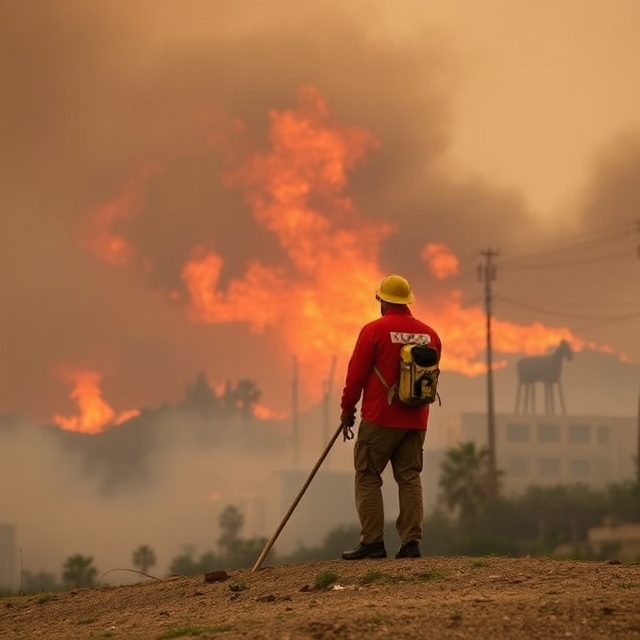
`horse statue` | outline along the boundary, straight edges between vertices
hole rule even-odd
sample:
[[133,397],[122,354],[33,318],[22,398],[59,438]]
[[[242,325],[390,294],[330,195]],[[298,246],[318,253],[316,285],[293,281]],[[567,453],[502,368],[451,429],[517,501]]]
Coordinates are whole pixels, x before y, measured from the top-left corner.
[[552,354],[543,356],[534,356],[520,359],[517,363],[518,383],[515,413],[520,413],[520,403],[521,391],[524,386],[524,393],[522,413],[526,414],[530,412],[535,415],[535,385],[539,382],[544,384],[545,413],[549,415],[555,415],[555,404],[554,385],[557,389],[562,415],[566,414],[564,401],[560,379],[563,359],[571,360],[573,356],[572,350],[567,340],[562,340],[559,345]]

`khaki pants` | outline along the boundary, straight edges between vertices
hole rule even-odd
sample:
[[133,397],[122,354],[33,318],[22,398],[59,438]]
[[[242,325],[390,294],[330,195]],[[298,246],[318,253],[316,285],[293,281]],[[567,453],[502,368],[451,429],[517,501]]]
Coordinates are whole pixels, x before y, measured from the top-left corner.
[[361,542],[367,544],[382,541],[384,536],[384,511],[381,487],[383,482],[381,475],[390,460],[394,478],[398,485],[399,505],[399,514],[395,524],[402,543],[413,541],[422,541],[423,513],[423,500],[421,479],[420,475],[423,467],[423,448],[426,430],[388,428],[379,426],[364,420],[360,423],[354,450],[355,482],[355,498],[357,511],[361,525]]

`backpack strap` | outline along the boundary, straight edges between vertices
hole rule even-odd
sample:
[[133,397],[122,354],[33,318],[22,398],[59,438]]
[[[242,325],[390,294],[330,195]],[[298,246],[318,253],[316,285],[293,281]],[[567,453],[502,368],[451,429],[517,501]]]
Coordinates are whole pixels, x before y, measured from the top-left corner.
[[389,405],[391,405],[397,390],[397,382],[390,387],[378,369],[374,365],[374,371],[381,382],[387,390],[387,400]]

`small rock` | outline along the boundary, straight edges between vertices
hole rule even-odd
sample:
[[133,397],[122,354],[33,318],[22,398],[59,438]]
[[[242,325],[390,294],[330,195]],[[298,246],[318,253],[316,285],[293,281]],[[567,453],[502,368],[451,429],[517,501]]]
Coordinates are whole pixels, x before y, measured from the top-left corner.
[[273,594],[265,594],[267,595],[260,596],[256,599],[257,601],[262,602],[274,602],[277,600],[277,596]]
[[208,583],[222,581],[229,579],[229,575],[224,571],[215,571],[213,572],[209,572],[204,574],[204,581]]

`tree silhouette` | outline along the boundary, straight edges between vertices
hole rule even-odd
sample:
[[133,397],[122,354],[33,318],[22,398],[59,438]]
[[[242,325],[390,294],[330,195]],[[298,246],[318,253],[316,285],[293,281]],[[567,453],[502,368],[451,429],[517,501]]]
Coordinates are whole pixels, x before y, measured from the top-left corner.
[[225,383],[224,388],[220,397],[220,404],[222,412],[226,414],[231,414],[236,411],[236,402],[235,391],[231,382],[228,379]]
[[200,372],[193,383],[187,383],[184,404],[200,412],[205,415],[207,415],[220,409],[220,400],[210,385],[204,372]]
[[236,406],[240,413],[246,418],[251,416],[255,405],[258,401],[262,394],[254,381],[247,379],[242,379],[237,384],[235,390]]
[[489,461],[489,452],[486,446],[477,450],[474,442],[468,441],[448,450],[442,463],[439,485],[443,492],[443,500],[449,509],[458,512],[460,523],[464,525],[470,525],[475,523],[487,502],[492,498],[492,487],[497,487],[502,471],[497,471],[492,479]]
[[224,411],[228,413],[238,413],[246,424],[252,416],[254,407],[262,394],[255,381],[248,379],[242,379],[237,382],[235,386],[229,381],[226,382],[220,401]]
[[89,587],[94,586],[97,574],[97,570],[93,564],[93,557],[84,556],[80,554],[76,554],[68,557],[63,566],[63,582],[68,587]]
[[153,549],[147,545],[142,545],[136,549],[133,554],[133,565],[143,573],[147,573],[149,569],[156,565],[156,555]]
[[240,538],[240,534],[245,522],[244,516],[236,506],[229,506],[220,514],[219,523],[222,533],[218,541],[221,558],[225,563],[227,567],[239,568],[252,566],[267,542],[266,538],[256,537],[249,539]]
[[244,525],[244,516],[237,507],[231,505],[226,507],[219,517],[219,523],[222,533],[218,541],[219,545],[224,556],[230,556],[237,545],[239,538],[239,534]]
[[53,573],[49,573],[45,571],[32,572],[25,570],[22,574],[24,592],[29,593],[58,591],[62,586],[56,582],[56,577]]
[[239,535],[244,525],[244,516],[237,507],[231,505],[226,507],[219,517],[219,525],[222,532],[218,542],[222,558],[231,564],[238,552],[241,543]]
[[171,563],[169,569],[170,575],[193,575],[215,570],[220,567],[219,559],[210,551],[205,552],[200,555],[199,559],[195,558],[196,549],[192,545],[185,545],[182,554],[174,558]]

